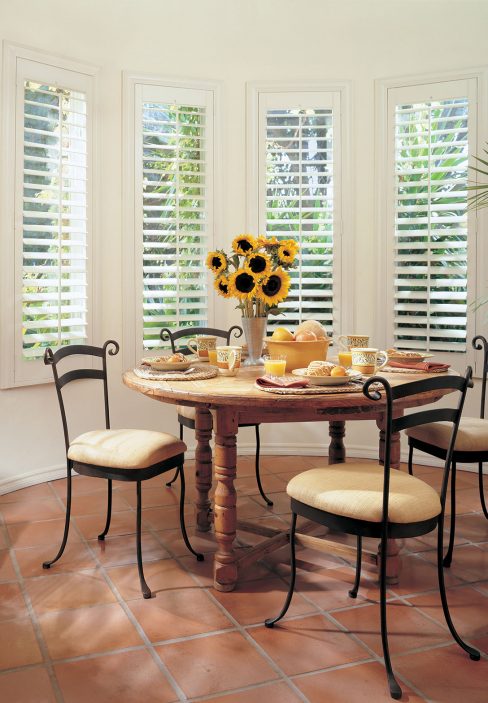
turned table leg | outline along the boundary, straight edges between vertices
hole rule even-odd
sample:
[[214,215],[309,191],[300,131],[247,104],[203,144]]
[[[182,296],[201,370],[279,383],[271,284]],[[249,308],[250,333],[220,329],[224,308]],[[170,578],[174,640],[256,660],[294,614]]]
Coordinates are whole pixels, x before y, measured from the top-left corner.
[[[387,583],[391,585],[398,584],[401,564],[400,555],[400,547],[395,539],[388,539],[386,577]],[[399,469],[400,465],[400,432],[393,432],[391,439],[390,462],[391,469]],[[377,421],[377,425],[379,429],[379,453],[380,463],[383,464],[385,455],[385,434],[384,423],[385,419],[382,415]],[[379,544],[377,557],[378,565],[381,558],[380,545]]]
[[328,452],[328,464],[344,463],[346,456],[345,448],[343,440],[345,435],[345,421],[329,421],[329,435],[331,439]]
[[209,499],[209,494],[212,484],[212,451],[210,445],[213,421],[211,413],[204,408],[196,407],[195,430],[197,444],[195,454],[195,475],[197,495],[195,508],[196,510],[196,530],[204,532],[210,530],[211,524],[210,516],[211,512],[211,503]]
[[235,587],[237,580],[237,565],[233,545],[236,535],[237,516],[236,511],[236,492],[234,486],[234,480],[236,476],[236,437],[238,430],[238,421],[237,414],[232,408],[218,408],[216,413],[215,464],[214,472],[217,483],[214,499],[214,519],[215,535],[218,547],[214,557],[214,587],[220,591],[232,591]]

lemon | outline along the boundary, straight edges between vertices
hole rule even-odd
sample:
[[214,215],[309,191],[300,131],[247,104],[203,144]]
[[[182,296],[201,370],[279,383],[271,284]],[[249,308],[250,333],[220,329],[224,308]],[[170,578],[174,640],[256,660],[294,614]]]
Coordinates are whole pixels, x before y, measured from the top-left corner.
[[287,329],[283,327],[277,327],[273,332],[272,339],[276,341],[294,341],[294,335]]

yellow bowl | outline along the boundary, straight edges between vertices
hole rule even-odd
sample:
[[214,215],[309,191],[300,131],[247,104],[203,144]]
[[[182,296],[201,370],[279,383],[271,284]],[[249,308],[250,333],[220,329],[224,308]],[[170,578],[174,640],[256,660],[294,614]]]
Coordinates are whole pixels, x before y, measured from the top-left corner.
[[320,360],[326,360],[328,348],[330,343],[330,339],[321,339],[314,341],[306,341],[302,342],[290,341],[277,341],[270,338],[266,339],[269,355],[280,354],[286,355],[286,371],[288,372],[298,368],[306,368],[311,361]]

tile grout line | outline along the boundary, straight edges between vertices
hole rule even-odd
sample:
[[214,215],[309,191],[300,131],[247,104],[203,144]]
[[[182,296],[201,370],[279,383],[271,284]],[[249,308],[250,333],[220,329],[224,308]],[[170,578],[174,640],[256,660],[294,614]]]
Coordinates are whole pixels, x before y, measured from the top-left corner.
[[270,666],[281,678],[281,680],[288,684],[300,698],[305,703],[309,703],[308,699],[303,694],[296,686],[291,679],[266,651],[263,647],[256,642],[247,631],[246,626],[240,624],[234,617],[218,600],[210,591],[212,590],[208,588],[208,595],[217,607],[219,607],[234,624],[237,630],[252,647],[267,661]]
[[[163,674],[172,687],[180,701],[187,701],[188,699],[164,663],[158,656],[145,632],[122,597],[119,591],[108,575],[104,566],[99,560],[95,552],[84,535],[78,527],[75,518],[73,526],[80,536],[82,542],[94,559],[103,578],[115,597],[118,603],[141,638],[147,651],[158,668]],[[62,503],[61,498],[56,494],[58,501]],[[50,486],[54,494],[55,492],[52,486]],[[135,569],[138,566],[134,565]]]
[[[162,541],[156,533],[156,528],[148,527],[147,532],[151,533],[158,542],[170,556],[174,560],[195,580],[197,587],[207,592],[207,595],[210,595],[208,588],[203,585],[197,581],[197,577],[193,574],[182,560],[184,559],[184,556],[176,556]],[[82,535],[81,541],[92,555],[94,558],[96,563],[99,567],[99,571],[104,577],[107,582],[112,580],[110,578],[106,573],[105,570],[110,568],[101,564],[96,556],[96,549],[92,548],[88,543],[88,539]],[[198,634],[194,636],[185,638],[180,638],[183,640],[187,639],[200,638],[205,638],[205,637],[230,631],[236,631],[233,629],[226,630],[214,631],[207,633]],[[479,582],[465,582],[461,579],[462,582],[450,588],[472,587],[478,590],[483,587],[479,585]],[[412,603],[406,602],[406,597],[417,596],[421,593],[413,593],[406,596],[394,596],[394,600],[397,600],[403,603],[407,604],[411,607],[415,607]],[[269,571],[271,575],[275,575],[283,581],[283,576],[270,566],[266,565],[266,567]],[[451,642],[444,645],[433,646],[418,650],[413,650],[413,652],[423,651],[427,651],[430,649],[435,649],[439,648],[443,646],[448,646],[453,644]],[[260,517],[263,518],[274,516],[283,521],[283,514],[268,513],[269,515],[264,514]],[[411,553],[415,556],[423,561],[428,563],[432,566],[436,566],[424,558],[418,553]],[[245,688],[241,690],[247,690],[255,688],[259,688],[266,687],[269,682],[267,682],[262,685],[258,684],[255,686]],[[226,614],[228,618],[234,620],[227,612],[223,606],[217,601],[217,606]],[[87,655],[84,657],[79,657],[82,659],[92,657],[100,656],[111,652],[98,653],[100,654]],[[211,697],[216,697],[211,695],[208,696],[193,698],[190,700],[205,700]],[[242,628],[246,632],[245,628],[252,629],[260,625],[252,625],[250,626],[242,626]],[[181,641],[180,639],[171,641],[165,640],[162,641],[163,644],[169,644],[175,641]],[[297,675],[295,678],[301,676],[307,676],[318,672],[309,672],[311,673]],[[50,488],[55,494],[55,497],[59,500],[57,501],[61,500],[59,496],[55,493],[53,487],[50,484]],[[356,663],[352,664],[348,664],[337,667],[338,668],[344,668],[344,667],[356,665]],[[328,617],[328,613],[319,608],[322,615]],[[29,665],[26,667],[20,667],[20,669],[28,669],[33,667],[37,665]],[[257,503],[257,498],[255,501],[253,496],[246,496],[255,503]],[[430,619],[437,625],[442,624],[437,621],[433,619],[426,615]],[[135,513],[135,509],[129,505],[127,509]],[[115,590],[118,594],[118,592],[115,586],[111,589],[116,596]],[[150,647],[159,646],[157,643],[150,643]],[[221,695],[226,695],[226,691],[215,695],[219,697]],[[301,593],[299,594],[308,602],[309,599]],[[75,520],[73,521],[78,533],[79,529]],[[478,546],[478,543],[469,542],[470,545]],[[256,644],[251,637],[251,642],[256,649]],[[129,648],[129,652],[133,649],[141,649],[143,648],[142,644],[140,648]],[[355,607],[358,607],[368,605],[368,602]],[[154,508],[163,508],[166,506],[154,506]],[[238,632],[241,628],[241,627],[238,623],[237,626]],[[427,592],[435,592],[435,589],[431,589]],[[296,619],[303,616],[296,616],[292,619]],[[411,654],[412,650],[409,650],[406,654]],[[125,600],[120,597],[124,604],[125,604]],[[314,608],[318,608],[319,607],[313,604]],[[363,662],[357,662],[357,664],[364,663],[364,659]],[[114,650],[117,651],[127,651],[125,650]],[[350,566],[348,562],[344,562],[349,566]],[[364,642],[360,644],[364,647]],[[185,696],[184,700],[189,700]],[[325,670],[326,671],[330,671],[330,668]],[[118,566],[116,563],[112,566]],[[211,599],[214,600],[213,594]],[[175,528],[167,528],[172,530]],[[18,564],[16,564],[17,570],[18,568]],[[345,608],[341,610],[346,609],[351,609],[349,608]],[[39,577],[32,577],[35,578],[41,578]],[[481,590],[480,592],[485,595]],[[432,551],[431,549],[426,551]],[[144,563],[150,563],[149,561]],[[345,629],[346,633],[347,631],[346,627]],[[411,690],[414,690],[413,686]],[[135,563],[133,566],[136,567]],[[423,616],[425,614],[422,612]],[[78,658],[73,659],[77,660]],[[8,671],[12,671],[12,669]],[[340,610],[342,609],[335,609]]]
[[43,636],[42,631],[26,587],[25,581],[16,558],[15,551],[12,546],[9,533],[0,510],[0,518],[5,528],[5,538],[10,557],[16,573],[19,585],[35,635],[43,661],[38,664],[44,665],[46,670],[57,702],[64,703],[64,699],[54,670],[53,663],[49,654],[48,648]]

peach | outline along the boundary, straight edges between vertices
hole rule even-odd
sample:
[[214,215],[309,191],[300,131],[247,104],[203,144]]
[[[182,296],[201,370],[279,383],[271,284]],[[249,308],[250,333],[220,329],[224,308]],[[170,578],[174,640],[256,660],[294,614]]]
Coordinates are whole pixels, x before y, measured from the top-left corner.
[[312,341],[317,341],[317,337],[314,332],[308,330],[304,330],[300,332],[298,332],[295,336],[295,341],[299,342]]

